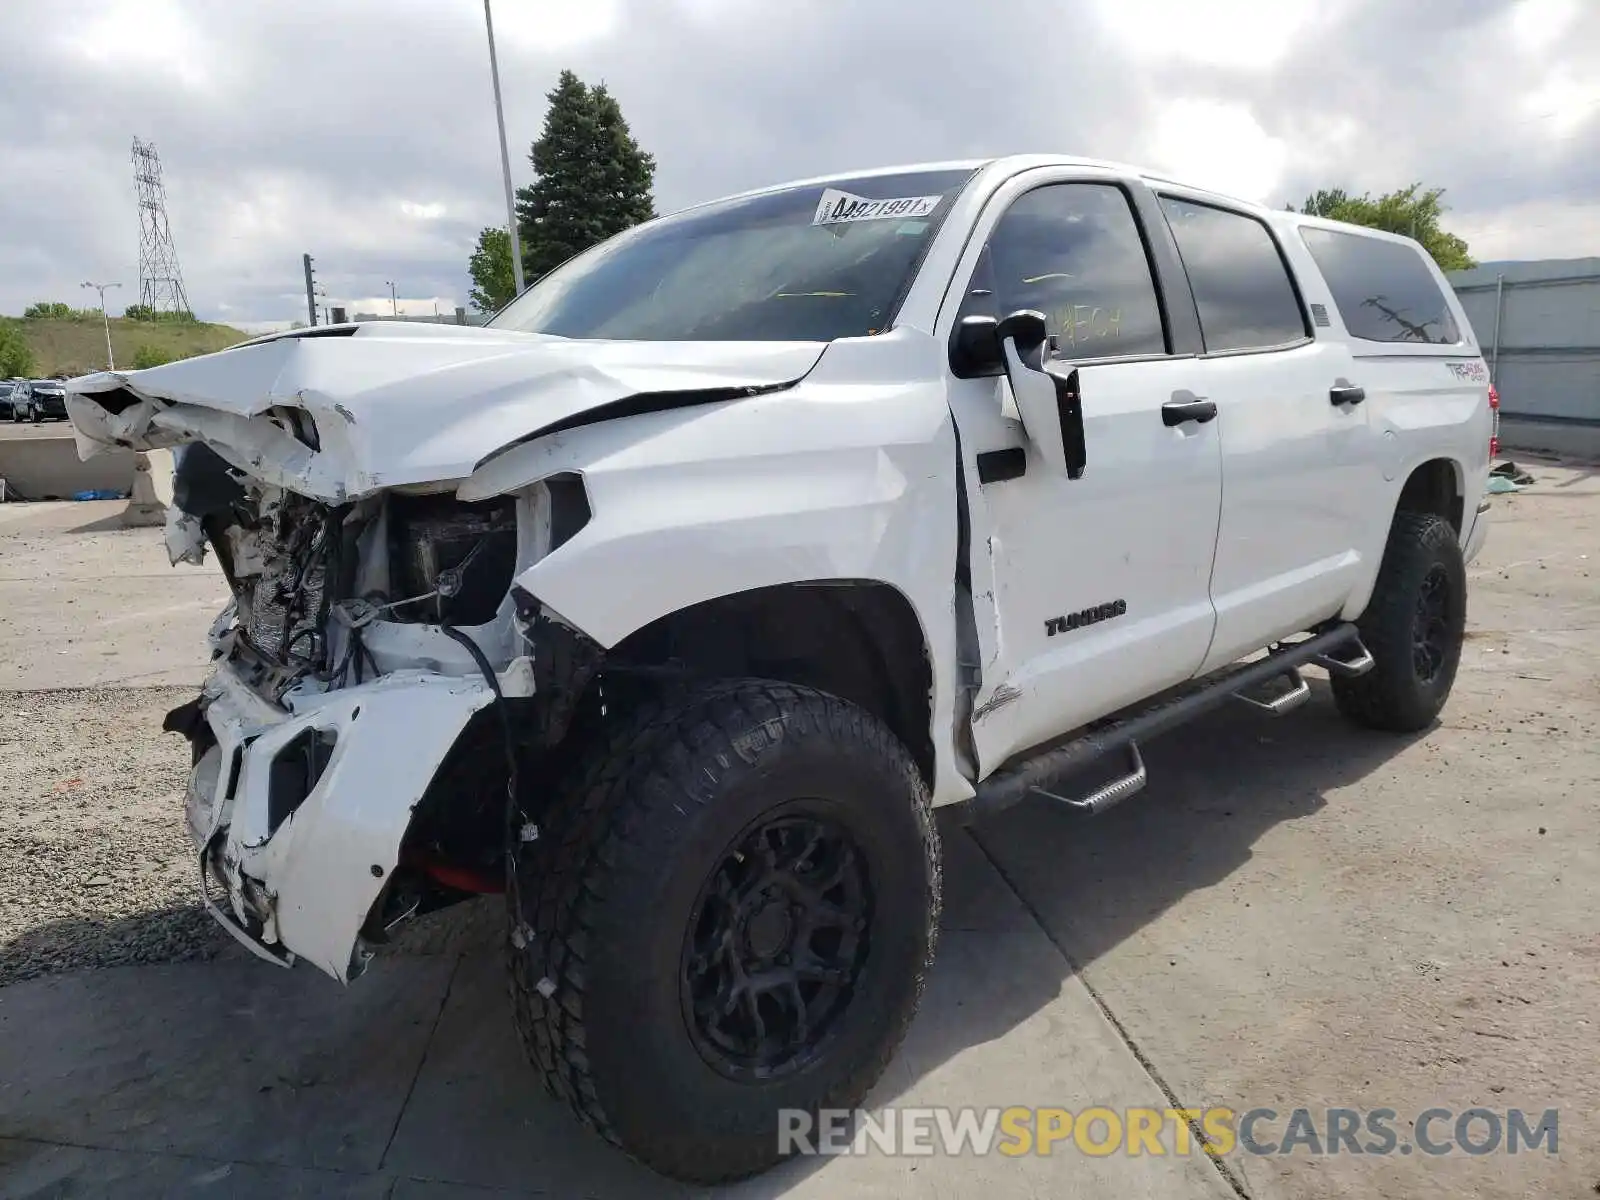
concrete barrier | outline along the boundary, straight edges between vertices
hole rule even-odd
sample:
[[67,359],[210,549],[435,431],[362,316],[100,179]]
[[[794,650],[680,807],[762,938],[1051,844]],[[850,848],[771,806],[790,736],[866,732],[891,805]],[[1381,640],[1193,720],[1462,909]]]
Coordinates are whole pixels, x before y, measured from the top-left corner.
[[158,450],[135,454],[133,478],[129,500],[119,519],[127,527],[164,526],[166,511],[172,500],[173,457],[170,451]]
[[66,426],[60,436],[0,437],[0,478],[6,481],[8,499],[53,500],[69,499],[78,492],[90,490],[130,491],[134,480],[136,452],[118,449],[85,461],[79,461],[75,441]]

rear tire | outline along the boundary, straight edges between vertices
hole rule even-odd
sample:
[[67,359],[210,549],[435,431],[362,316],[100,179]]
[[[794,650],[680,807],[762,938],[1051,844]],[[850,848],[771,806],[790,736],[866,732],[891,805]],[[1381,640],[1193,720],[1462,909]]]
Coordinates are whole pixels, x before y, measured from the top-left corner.
[[1332,690],[1340,711],[1353,722],[1368,728],[1405,733],[1423,730],[1435,720],[1448,697],[1457,671],[1464,636],[1466,609],[1466,572],[1456,531],[1449,522],[1433,514],[1400,511],[1395,516],[1372,598],[1357,623],[1363,641],[1376,663],[1364,676],[1332,678]]
[[588,755],[553,799],[537,840],[519,854],[511,894],[511,989],[518,1034],[548,1090],[609,1141],[661,1174],[702,1185],[761,1172],[780,1159],[779,1111],[857,1107],[899,1047],[916,1010],[936,942],[941,890],[939,850],[926,787],[905,748],[878,719],[837,697],[796,686],[747,679],[704,686],[640,711]]

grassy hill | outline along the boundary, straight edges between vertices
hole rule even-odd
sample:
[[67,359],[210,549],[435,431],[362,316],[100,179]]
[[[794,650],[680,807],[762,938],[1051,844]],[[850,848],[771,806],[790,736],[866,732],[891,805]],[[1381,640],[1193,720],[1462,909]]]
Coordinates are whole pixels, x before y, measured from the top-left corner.
[[[5,323],[19,331],[34,353],[36,376],[51,376],[63,371],[75,376],[106,368],[105,334],[98,312],[91,317],[60,319],[5,319]],[[131,369],[140,347],[150,347],[169,358],[182,358],[223,349],[252,336],[230,326],[198,322],[189,324],[143,322],[114,318],[110,322],[113,351],[118,368]]]

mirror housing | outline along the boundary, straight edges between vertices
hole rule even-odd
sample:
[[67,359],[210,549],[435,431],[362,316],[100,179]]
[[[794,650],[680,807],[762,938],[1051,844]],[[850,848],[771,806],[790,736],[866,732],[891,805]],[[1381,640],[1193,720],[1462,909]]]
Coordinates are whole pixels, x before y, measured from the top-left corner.
[[1019,310],[1010,314],[997,324],[996,335],[1002,342],[1009,338],[1015,343],[1017,351],[1032,370],[1043,371],[1043,354],[1048,342],[1047,317],[1035,310]]
[[995,317],[984,315],[969,315],[961,318],[952,332],[949,349],[949,359],[952,372],[956,377],[964,379],[999,376],[1005,374],[1005,361],[997,331],[999,323]]
[[1075,481],[1083,475],[1086,465],[1086,451],[1078,372],[1070,369],[1062,374],[1046,363],[1049,341],[1046,317],[1034,310],[1019,310],[999,322],[994,331],[1005,357],[1006,371],[1024,428],[1046,461]]

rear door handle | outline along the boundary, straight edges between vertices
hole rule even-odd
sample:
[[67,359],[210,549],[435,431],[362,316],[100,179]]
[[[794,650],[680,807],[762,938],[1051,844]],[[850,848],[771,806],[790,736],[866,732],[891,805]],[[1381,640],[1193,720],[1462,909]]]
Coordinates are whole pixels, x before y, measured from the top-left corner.
[[1218,411],[1214,401],[1198,400],[1170,401],[1163,404],[1161,410],[1163,422],[1167,427],[1173,427],[1189,421],[1203,424],[1215,419]]
[[1335,406],[1348,405],[1355,405],[1363,402],[1366,397],[1364,388],[1357,386],[1341,384],[1336,384],[1329,390],[1330,402]]

